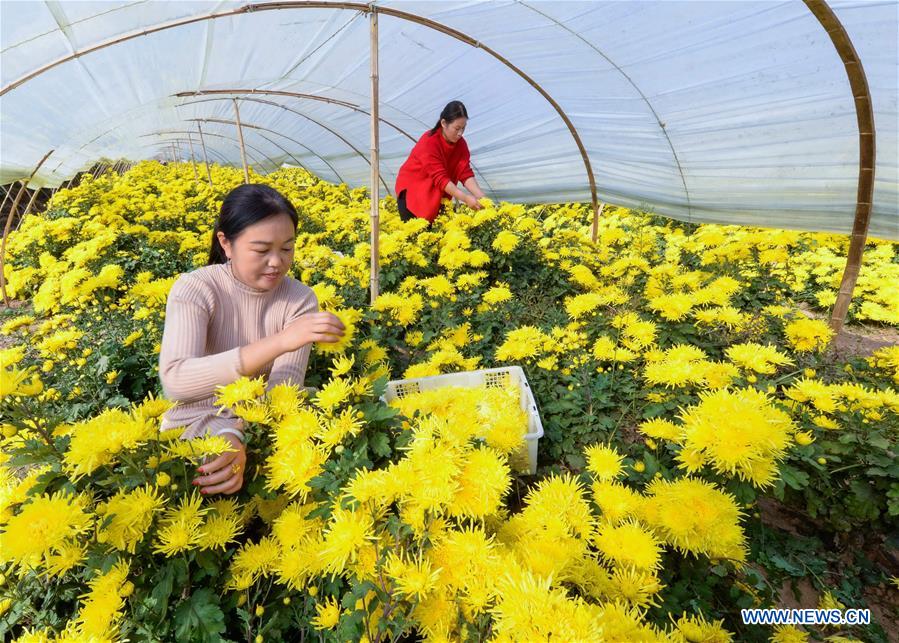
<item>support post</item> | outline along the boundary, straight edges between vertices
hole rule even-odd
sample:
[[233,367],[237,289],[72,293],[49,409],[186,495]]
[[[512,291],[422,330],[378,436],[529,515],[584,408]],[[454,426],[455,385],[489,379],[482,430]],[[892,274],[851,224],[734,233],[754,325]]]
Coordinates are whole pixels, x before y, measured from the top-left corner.
[[593,209],[594,211],[593,215],[592,234],[592,241],[596,243],[598,236],[598,230],[599,220],[601,216],[603,210],[605,206],[605,202],[601,202],[594,205]]
[[250,180],[249,179],[248,167],[246,159],[245,145],[242,130],[237,99],[233,99],[238,134],[240,146],[241,156],[245,178],[245,183],[249,184]]
[[844,66],[854,100],[859,138],[859,165],[855,214],[846,264],[830,319],[830,327],[838,336],[844,325],[862,262],[872,210],[876,161],[876,138],[872,99],[866,75],[862,63],[844,26],[825,0],[805,0],[805,4],[818,20],[830,39]]
[[197,122],[198,132],[200,137],[201,145],[203,151],[204,161],[210,186],[211,188],[213,185],[208,159],[207,150],[205,144],[205,140],[203,136],[201,125]]
[[192,143],[192,139],[189,131],[187,132],[188,137],[189,147],[191,159],[191,165],[192,165],[195,177],[195,181],[198,185],[200,181],[194,154],[194,149]]
[[6,204],[9,197],[13,191],[14,187],[15,187],[16,181],[12,181],[6,191],[6,193],[3,199],[2,204],[0,204],[0,211],[1,213]]
[[33,206],[40,191],[40,188],[34,190],[32,195],[29,201],[23,214],[20,218],[19,223],[29,214]]
[[378,53],[378,14],[373,5],[370,12],[370,50],[371,72],[371,140],[370,159],[371,176],[370,180],[371,224],[371,257],[370,278],[371,301],[373,305],[379,294],[379,119],[378,115],[379,107],[379,76]]

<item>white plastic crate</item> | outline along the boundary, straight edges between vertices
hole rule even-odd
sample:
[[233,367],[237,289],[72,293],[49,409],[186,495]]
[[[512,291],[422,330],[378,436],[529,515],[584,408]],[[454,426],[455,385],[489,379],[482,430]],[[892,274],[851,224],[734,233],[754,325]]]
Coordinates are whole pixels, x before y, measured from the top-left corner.
[[517,384],[520,390],[520,408],[526,412],[528,420],[528,432],[524,436],[521,450],[510,455],[510,463],[513,469],[522,473],[536,474],[538,447],[538,441],[545,433],[530,386],[522,369],[518,366],[506,367],[462,372],[418,378],[388,381],[384,400],[389,403],[395,399],[424,391],[453,386],[474,388],[475,387],[500,388],[510,383]]

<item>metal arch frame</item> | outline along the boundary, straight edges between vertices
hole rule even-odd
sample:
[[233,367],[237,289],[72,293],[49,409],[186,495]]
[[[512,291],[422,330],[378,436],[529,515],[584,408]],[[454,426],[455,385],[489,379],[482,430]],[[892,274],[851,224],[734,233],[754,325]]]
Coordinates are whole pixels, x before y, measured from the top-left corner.
[[[62,165],[77,154],[81,153],[91,144],[117,130],[121,126],[118,124],[104,130],[89,140],[83,143],[70,154],[62,159],[52,171],[55,174]],[[149,106],[163,99],[155,97],[152,101],[148,101],[113,117],[115,118],[106,119],[107,124],[111,120],[119,121],[125,119],[133,112],[146,109]],[[68,145],[70,141],[77,137],[71,136],[61,145]],[[227,165],[231,162],[226,160],[225,164]],[[179,105],[172,105],[176,109]],[[81,172],[83,170],[77,170],[76,173]]]
[[[321,159],[334,173],[342,182],[342,180],[339,174],[327,161],[308,147],[274,130],[250,124],[245,123],[241,121],[240,126],[250,128],[256,130],[268,131],[279,135],[300,145],[313,155]],[[309,172],[307,167],[296,157],[288,150],[276,142],[270,139],[259,132],[254,132],[265,140],[279,149],[295,161],[297,165]],[[224,119],[204,118],[183,119],[187,122],[202,123],[213,123],[218,124],[237,125],[236,121],[229,121]]]
[[[61,159],[52,172],[54,173],[69,159],[75,154],[80,152],[92,143],[112,132],[116,130],[118,126],[105,130],[93,138],[83,143],[70,155]],[[111,120],[120,120],[128,117],[132,112],[146,108],[151,102],[148,101],[121,113],[117,114],[114,118],[106,119],[105,123]],[[67,140],[63,141],[61,145],[67,145],[75,136],[70,136]],[[158,102],[158,99],[152,102]]]
[[[306,98],[317,100],[346,107],[358,112],[368,115],[368,111],[348,102],[312,95],[308,95],[289,92],[280,92],[261,90],[236,90],[232,91],[207,90],[198,92],[182,92],[171,96],[180,97],[208,94],[227,94],[231,93],[242,94],[248,93],[261,94],[275,94]],[[272,105],[306,118],[327,130],[339,138],[368,162],[368,158],[338,132],[310,117],[298,111],[277,102],[254,98],[240,98],[244,100]],[[51,172],[56,173],[65,162],[76,154],[80,153],[91,144],[118,129],[118,124],[104,130],[89,140],[83,143],[70,155],[62,159]],[[406,137],[414,143],[415,139],[403,129],[386,119],[381,118],[381,122],[387,124]],[[294,141],[319,158],[331,168],[338,180],[343,181],[336,169],[328,163],[326,159],[301,143]],[[156,103],[162,99],[156,98],[117,116],[119,120],[132,111],[145,108],[151,104]],[[302,167],[307,168],[288,151],[266,137],[262,137],[290,156]],[[188,103],[174,104],[174,108],[204,101],[193,101]],[[382,184],[390,195],[389,187],[382,178]],[[211,98],[206,100],[227,100],[224,97],[220,99]],[[75,137],[71,137],[62,144],[67,145],[70,140]],[[226,165],[230,165],[230,161],[225,161]],[[275,132],[283,136],[280,132]]]
[[518,1],[520,5],[542,16],[580,40],[610,64],[633,88],[648,108],[656,121],[670,150],[682,182],[687,203],[688,221],[692,221],[692,206],[690,194],[683,169],[673,143],[664,124],[659,115],[647,96],[627,73],[606,54],[595,45],[580,34],[564,25],[554,18],[548,15],[524,1]]
[[[236,88],[234,89],[211,89],[180,92],[172,96],[179,98],[186,98],[191,96],[244,94],[257,95],[270,95],[313,100],[341,106],[366,115],[370,117],[370,111],[349,102],[318,95],[280,90],[247,89]],[[391,127],[401,134],[407,137],[410,141],[415,142],[415,138],[400,127],[384,118],[379,116],[379,121]],[[287,107],[273,102],[281,107]]]
[[[158,130],[160,131],[151,132],[147,134],[139,135],[139,138],[172,134],[177,135],[185,135],[189,133],[189,130]],[[280,166],[269,156],[253,146],[247,145],[246,147],[253,150],[257,154],[263,157],[271,163],[276,169]],[[224,139],[231,142],[239,147],[239,143],[222,134],[204,132],[204,136],[211,136]],[[264,167],[257,158],[252,161],[260,168]],[[187,140],[185,137],[183,140]]]
[[[306,145],[280,132],[254,124],[249,124],[241,121],[241,126],[243,127],[272,133],[282,137],[304,148],[319,159],[328,166],[341,183],[345,183],[344,179],[332,164],[328,160],[317,153]],[[235,125],[235,121],[229,121],[224,119],[210,118],[202,119],[196,118],[184,119],[189,122],[199,122]],[[264,138],[296,160],[299,165],[308,171],[310,171],[288,151],[276,143],[263,136]]]
[[[302,113],[275,102],[261,99],[249,98],[243,98],[240,100],[274,106],[298,115],[321,127],[338,138],[357,154],[361,158],[371,165],[370,160],[357,148],[350,142],[340,134],[326,125]],[[324,162],[332,169],[336,176],[341,177],[334,167],[322,156],[314,152],[311,148],[279,132],[272,130],[265,131],[271,131],[305,148]],[[229,99],[225,98],[208,98],[201,100],[186,102],[181,105],[190,105]],[[382,184],[390,195],[390,191],[385,181],[381,178]],[[242,123],[246,128],[251,126],[243,123]],[[198,120],[196,119],[186,119],[189,120]]]
[[204,21],[256,12],[289,9],[326,9],[359,11],[363,13],[377,13],[422,25],[481,50],[493,57],[517,74],[543,96],[555,110],[568,128],[583,159],[591,192],[591,199],[594,211],[593,236],[595,241],[598,227],[598,199],[595,178],[586,149],[575,127],[565,112],[554,98],[524,71],[490,47],[460,31],[419,15],[387,7],[380,7],[373,4],[311,0],[291,0],[293,1],[257,4],[249,3],[236,9],[176,20],[131,32],[66,55],[31,72],[0,89],[1,96],[54,67],[79,57],[129,40],[174,28]]
[[[186,138],[175,138],[171,139],[163,140],[162,143],[178,143],[179,146],[189,142]],[[224,154],[214,147],[208,146],[209,147],[208,151],[215,154],[227,164],[227,159]],[[154,142],[148,142],[146,143],[140,143],[139,146],[144,147],[158,147],[161,143]]]
[[[176,142],[180,144],[188,142],[188,138],[179,136],[188,133],[188,131],[172,130],[166,130],[138,136],[142,138],[153,136],[176,136],[179,138],[162,139],[169,143]],[[231,142],[239,148],[239,142],[233,141],[225,135],[207,134],[206,132],[205,136],[214,136],[225,140]],[[224,153],[217,150],[218,156],[227,164],[231,164],[230,163]],[[262,163],[254,156],[253,163],[262,169]],[[275,165],[274,160],[264,154],[261,154],[271,163]],[[253,148],[254,152],[258,152],[257,148]]]
[[[183,98],[206,95],[229,95],[233,94],[268,95],[312,100],[340,106],[370,117],[372,112],[350,102],[318,95],[280,90],[271,90],[235,88],[233,89],[210,89],[180,92],[173,95],[174,97]],[[378,121],[389,126],[410,140],[413,144],[417,142],[417,139],[399,126],[378,114]],[[486,185],[487,191],[495,196],[496,192],[492,187],[484,174],[478,170],[474,162],[470,161],[472,168],[479,173]],[[286,106],[274,102],[257,99],[255,101],[275,105],[304,117],[309,117]],[[242,100],[251,100],[247,97]]]
[[[178,145],[179,147],[185,143],[187,143],[187,139],[181,138],[173,138],[171,139],[161,139],[160,142],[153,142],[139,143],[138,147],[159,147],[165,144],[173,143]],[[219,158],[224,159],[226,158],[223,153],[214,148],[213,147],[210,151],[215,153]],[[148,159],[146,160],[156,160],[154,159]]]
[[[831,316],[831,326],[837,331],[842,327],[860,267],[869,224],[873,196],[876,143],[872,102],[866,76],[857,53],[847,32],[825,0],[804,0],[805,4],[826,31],[843,63],[852,89],[859,130],[860,162],[856,210],[850,247],[837,301]],[[597,198],[595,180],[587,153],[574,126],[555,100],[525,73],[495,51],[459,31],[417,15],[385,7],[355,3],[304,1],[294,1],[266,4],[248,4],[233,10],[182,19],[144,29],[100,43],[60,58],[31,72],[0,89],[0,96],[54,67],[81,56],[134,38],[188,24],[257,11],[305,8],[350,9],[368,13],[376,12],[424,25],[485,51],[514,71],[529,83],[549,101],[569,128],[583,157],[590,182],[594,213],[593,237],[595,241],[597,230]]]

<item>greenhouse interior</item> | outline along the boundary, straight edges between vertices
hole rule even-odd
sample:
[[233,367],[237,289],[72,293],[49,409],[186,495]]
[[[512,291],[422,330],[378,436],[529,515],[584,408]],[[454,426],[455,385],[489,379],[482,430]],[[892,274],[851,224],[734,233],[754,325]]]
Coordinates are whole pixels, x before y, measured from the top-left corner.
[[899,4],[894,0],[454,0],[446,2],[1,0],[0,5],[0,295],[0,637],[16,642],[439,641],[899,642]]

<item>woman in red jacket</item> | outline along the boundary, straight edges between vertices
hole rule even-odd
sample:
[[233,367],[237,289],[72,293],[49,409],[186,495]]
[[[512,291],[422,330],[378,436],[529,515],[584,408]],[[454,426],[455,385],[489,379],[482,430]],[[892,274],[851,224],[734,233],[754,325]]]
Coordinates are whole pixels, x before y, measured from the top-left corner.
[[[467,144],[462,137],[468,120],[467,110],[461,101],[452,101],[445,106],[435,127],[423,134],[400,169],[395,188],[399,212],[404,222],[416,217],[422,218],[432,223],[442,208],[441,200],[453,197],[475,210],[482,208],[478,202],[484,195],[474,176],[469,163],[470,155]],[[469,192],[465,192],[456,185],[461,182]]]

